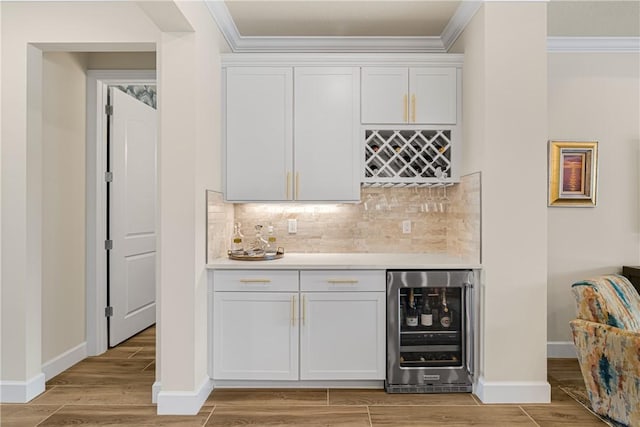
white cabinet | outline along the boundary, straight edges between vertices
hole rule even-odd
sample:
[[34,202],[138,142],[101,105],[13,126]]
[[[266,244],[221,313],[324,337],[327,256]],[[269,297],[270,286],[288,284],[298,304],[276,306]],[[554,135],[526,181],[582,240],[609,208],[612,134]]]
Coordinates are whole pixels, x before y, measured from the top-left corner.
[[225,142],[226,173],[225,177],[226,201],[359,201],[359,91],[359,67],[226,67]]
[[306,201],[321,201],[325,200],[356,201],[360,198],[359,128],[360,106],[359,90],[360,86],[360,75],[358,67],[295,67],[294,72],[295,77],[294,100],[294,136],[295,200]]
[[385,379],[386,317],[386,297],[385,274],[384,270],[302,270],[300,274],[301,304],[300,349],[300,378],[307,380],[338,379],[344,380],[357,379]]
[[296,380],[298,376],[298,323],[296,319],[298,293],[264,292],[216,292],[214,296],[214,324],[216,328],[214,334],[214,377],[220,379],[271,380]]
[[361,95],[362,111],[362,124],[457,124],[458,80],[456,67],[437,67],[362,67],[362,91]]
[[215,271],[214,276],[213,315],[213,376],[217,379],[252,380],[296,380],[298,376],[299,295],[298,290],[298,271]]
[[300,380],[320,380],[385,379],[385,292],[306,292],[301,294],[301,304],[302,320],[300,330]]
[[385,338],[386,300],[384,271],[299,271],[235,270],[231,271],[215,271],[213,278],[213,377],[218,380],[380,380],[385,378]]
[[293,72],[290,67],[228,67],[226,71],[226,100],[224,108],[226,141],[225,148],[226,189],[225,196],[227,200],[242,201],[288,200],[291,194],[290,184],[292,168]]

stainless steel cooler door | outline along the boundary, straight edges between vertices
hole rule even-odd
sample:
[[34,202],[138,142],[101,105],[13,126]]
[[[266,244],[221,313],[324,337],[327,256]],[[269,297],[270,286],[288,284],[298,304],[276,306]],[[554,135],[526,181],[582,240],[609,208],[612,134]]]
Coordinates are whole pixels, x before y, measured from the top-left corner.
[[[473,366],[472,344],[471,303],[473,274],[470,270],[434,271],[388,271],[387,276],[387,392],[402,392],[471,391]],[[444,291],[453,312],[451,325],[445,327],[436,322],[431,326],[408,326],[402,319],[401,300],[406,300],[411,289],[416,298],[437,300]]]

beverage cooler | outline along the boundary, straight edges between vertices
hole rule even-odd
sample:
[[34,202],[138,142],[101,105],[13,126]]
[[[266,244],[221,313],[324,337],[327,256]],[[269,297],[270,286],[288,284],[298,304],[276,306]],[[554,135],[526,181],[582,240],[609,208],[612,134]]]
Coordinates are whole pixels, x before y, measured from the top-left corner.
[[399,271],[389,270],[387,274],[387,372],[385,388],[388,393],[428,393],[471,392],[473,381],[473,332],[472,294],[474,275],[473,270],[459,270]]

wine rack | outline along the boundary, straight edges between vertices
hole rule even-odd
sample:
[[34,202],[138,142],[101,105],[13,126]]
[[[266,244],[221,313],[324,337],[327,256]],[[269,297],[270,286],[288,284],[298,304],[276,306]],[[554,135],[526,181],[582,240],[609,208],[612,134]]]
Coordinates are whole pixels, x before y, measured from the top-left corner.
[[364,165],[364,171],[363,184],[368,187],[377,184],[392,184],[405,185],[410,183],[417,184],[432,184],[444,182],[451,182],[452,170],[452,139],[451,130],[432,130],[418,129],[396,130],[370,130],[365,130]]

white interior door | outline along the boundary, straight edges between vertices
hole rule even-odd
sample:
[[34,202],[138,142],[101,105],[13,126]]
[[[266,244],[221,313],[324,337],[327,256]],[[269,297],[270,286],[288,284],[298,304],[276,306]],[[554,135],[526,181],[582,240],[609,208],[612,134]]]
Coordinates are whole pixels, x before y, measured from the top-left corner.
[[109,318],[109,346],[114,346],[156,322],[155,290],[156,252],[156,171],[157,115],[156,110],[116,88],[110,88],[110,100],[113,110],[110,120],[109,141],[109,159],[112,178],[108,191],[109,209],[109,238],[112,242],[112,248],[109,253],[109,303],[113,313]]

